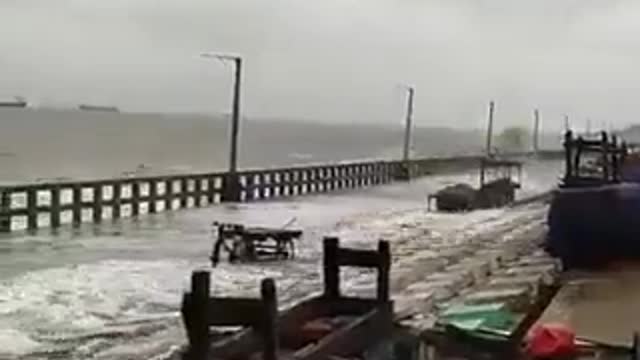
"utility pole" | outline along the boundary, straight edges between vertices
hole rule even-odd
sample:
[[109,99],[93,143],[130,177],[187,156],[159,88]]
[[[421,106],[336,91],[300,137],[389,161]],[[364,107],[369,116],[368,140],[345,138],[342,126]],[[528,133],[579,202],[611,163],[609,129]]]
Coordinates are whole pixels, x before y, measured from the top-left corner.
[[539,113],[538,109],[534,109],[534,119],[533,140],[533,148],[534,154],[537,154],[539,149]]
[[238,137],[239,133],[241,85],[242,75],[242,58],[238,56],[222,54],[205,54],[201,57],[215,58],[224,62],[229,61],[233,62],[234,66],[234,79],[232,105],[231,131],[230,138],[229,165],[229,169],[224,181],[224,187],[222,197],[224,201],[236,202],[240,200],[240,194],[241,190],[237,172]]
[[565,114],[564,116],[564,120],[565,132],[570,130],[570,126],[569,119],[568,115]]
[[409,161],[410,157],[411,139],[412,125],[412,121],[414,101],[414,97],[415,89],[410,86],[406,89],[408,90],[407,105],[406,113],[405,134],[404,139],[403,160],[405,163]]
[[494,106],[494,101],[490,101],[489,106],[489,110],[488,125],[486,143],[486,153],[487,157],[491,157],[492,138],[493,128]]

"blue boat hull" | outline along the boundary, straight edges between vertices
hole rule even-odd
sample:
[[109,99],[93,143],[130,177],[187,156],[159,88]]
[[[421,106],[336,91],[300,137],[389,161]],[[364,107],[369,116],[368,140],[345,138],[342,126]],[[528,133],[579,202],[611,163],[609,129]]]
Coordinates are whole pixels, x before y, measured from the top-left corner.
[[564,265],[571,268],[578,267],[597,267],[616,260],[640,259],[640,183],[622,183],[596,187],[559,189],[554,194],[548,216],[549,230],[546,243],[549,253],[562,259]]

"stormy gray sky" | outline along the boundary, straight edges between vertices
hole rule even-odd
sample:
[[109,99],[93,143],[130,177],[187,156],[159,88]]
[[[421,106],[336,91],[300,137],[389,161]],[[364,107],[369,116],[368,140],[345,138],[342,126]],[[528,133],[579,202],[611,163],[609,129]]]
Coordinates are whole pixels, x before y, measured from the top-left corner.
[[422,125],[483,127],[488,100],[497,101],[497,123],[530,125],[532,107],[540,107],[545,128],[561,127],[564,112],[581,126],[589,116],[595,126],[608,121],[620,126],[633,122],[640,93],[640,2],[629,0],[174,0],[0,0],[0,95],[21,94],[39,104],[57,105],[89,103],[112,104],[134,111],[227,112],[231,71],[217,62],[200,59],[197,54],[207,49],[242,53],[246,60],[244,109],[247,116],[298,118],[337,122],[357,121],[384,124],[400,124],[403,112],[404,93],[399,84],[410,83],[417,87],[416,122]]

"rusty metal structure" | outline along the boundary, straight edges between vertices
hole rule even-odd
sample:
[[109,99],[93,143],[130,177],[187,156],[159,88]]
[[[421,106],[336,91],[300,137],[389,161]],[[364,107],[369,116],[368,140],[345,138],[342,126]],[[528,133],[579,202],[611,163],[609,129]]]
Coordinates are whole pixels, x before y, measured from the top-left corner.
[[565,174],[561,187],[566,188],[587,187],[618,183],[622,180],[621,171],[622,167],[629,153],[629,148],[625,142],[620,143],[615,135],[610,135],[606,132],[602,132],[596,137],[589,138],[582,136],[574,137],[573,132],[569,130],[565,134],[564,142],[565,154]]
[[229,262],[244,261],[254,261],[274,259],[287,259],[295,257],[295,240],[298,240],[303,234],[302,230],[287,229],[281,228],[247,227],[240,224],[214,223],[217,228],[217,238],[210,259],[214,268],[219,262],[221,250],[227,251]]
[[[377,250],[361,250],[339,247],[338,238],[324,238],[324,294],[302,302],[283,312],[279,312],[274,279],[264,279],[261,284],[261,298],[210,297],[210,274],[205,271],[197,271],[192,274],[191,291],[184,294],[181,311],[189,342],[188,348],[182,359],[198,360],[211,359],[246,359],[261,358],[265,360],[273,360],[290,357],[302,360],[316,360],[333,358],[347,358],[359,355],[391,337],[393,324],[393,305],[389,293],[389,276],[391,260],[388,242],[380,241]],[[343,265],[378,269],[377,296],[373,299],[343,296],[340,290],[340,269]],[[238,326],[244,328],[237,333],[216,335],[209,327]]]
[[466,211],[504,206],[515,200],[515,190],[521,187],[522,173],[522,163],[517,161],[509,160],[502,160],[491,158],[484,158],[480,160],[480,185],[478,190],[467,184],[457,184],[448,186],[434,194],[428,196],[428,202],[430,208],[432,200],[436,200],[437,210],[451,212],[462,211]]

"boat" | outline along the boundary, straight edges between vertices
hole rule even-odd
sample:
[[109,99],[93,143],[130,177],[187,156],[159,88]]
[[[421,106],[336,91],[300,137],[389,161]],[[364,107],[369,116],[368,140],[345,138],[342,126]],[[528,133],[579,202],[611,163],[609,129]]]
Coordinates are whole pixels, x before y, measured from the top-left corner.
[[94,105],[86,104],[82,104],[78,106],[78,110],[84,111],[105,112],[120,112],[119,108],[115,106]]
[[28,103],[25,99],[19,96],[16,96],[10,99],[0,99],[0,108],[26,108],[28,104]]
[[[192,274],[190,292],[184,294],[181,311],[189,343],[183,354],[183,359],[216,359],[223,360],[258,359],[272,360],[291,357],[302,360],[314,360],[360,356],[364,352],[374,349],[392,336],[393,318],[393,304],[389,295],[389,276],[391,260],[388,242],[380,241],[377,250],[365,250],[340,248],[338,238],[324,238],[324,292],[320,295],[301,302],[285,311],[278,311],[275,280],[266,278],[261,283],[261,298],[209,297],[210,274],[206,271],[197,271]],[[340,289],[340,269],[343,265],[378,269],[377,296],[373,299],[344,296]],[[230,326],[242,327],[241,331],[231,334],[224,332],[219,335],[209,329]]]
[[[515,200],[515,191],[521,187],[521,162],[491,158],[483,158],[480,162],[480,186],[477,190],[468,184],[461,183],[445,187],[434,194],[428,195],[428,206],[430,209],[434,199],[438,210],[448,212],[471,211],[471,210],[492,208],[505,206]],[[514,180],[514,169],[517,173],[517,178]]]
[[[607,265],[610,261],[640,259],[640,229],[637,225],[640,221],[640,182],[638,176],[638,161],[636,156],[630,156],[627,146],[623,143],[619,143],[616,137],[602,132],[598,138],[574,138],[570,130],[565,136],[565,174],[558,189],[553,192],[548,218],[549,230],[547,237],[546,248],[553,255],[561,259],[567,268],[595,268]],[[598,168],[588,173],[583,172],[583,161],[590,156],[597,159],[590,164]]]

